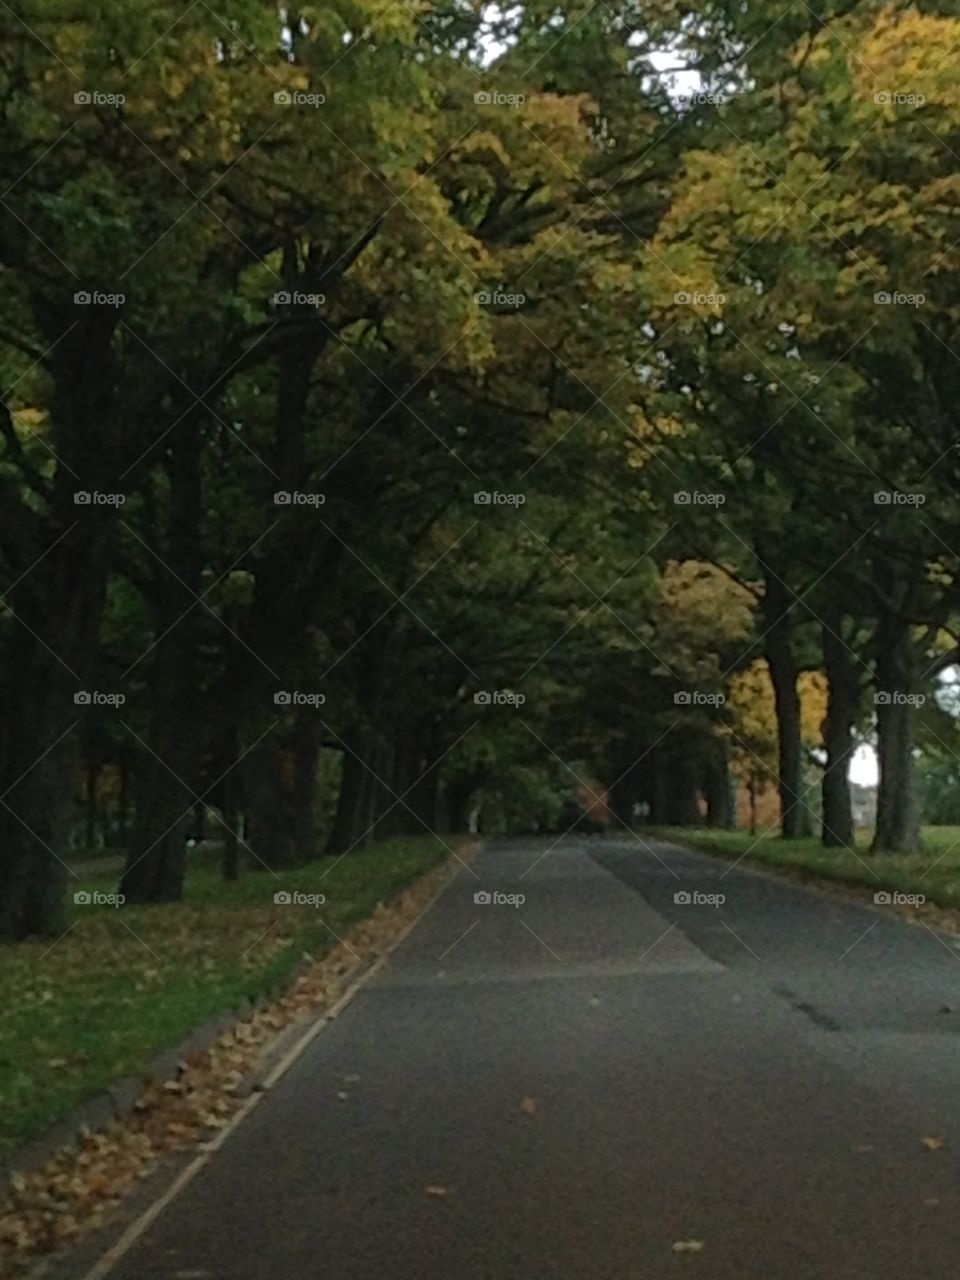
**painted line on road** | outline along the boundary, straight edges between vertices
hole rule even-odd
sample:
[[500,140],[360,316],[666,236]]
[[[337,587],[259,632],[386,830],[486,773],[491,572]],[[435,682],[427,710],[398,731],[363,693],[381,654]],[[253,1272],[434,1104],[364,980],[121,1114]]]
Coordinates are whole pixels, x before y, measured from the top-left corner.
[[375,978],[394,952],[417,927],[462,870],[458,865],[451,871],[414,919],[406,926],[380,957],[347,988],[336,1002],[317,1019],[264,1079],[261,1091],[251,1094],[226,1127],[211,1140],[170,1185],[123,1233],[117,1241],[84,1276],[82,1280],[104,1280],[139,1241],[161,1215],[189,1185],[296,1061],[301,1057],[321,1031],[343,1011],[363,988]]

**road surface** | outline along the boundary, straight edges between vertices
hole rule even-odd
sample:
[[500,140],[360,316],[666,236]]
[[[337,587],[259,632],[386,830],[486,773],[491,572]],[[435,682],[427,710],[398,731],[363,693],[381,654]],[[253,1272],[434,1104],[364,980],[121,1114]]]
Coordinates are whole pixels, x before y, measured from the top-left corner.
[[[669,845],[626,837],[494,842],[460,873],[379,975],[325,1031],[111,1274],[121,1280],[649,1280],[688,1275],[733,1280],[954,1280],[960,1254],[960,1055],[960,946],[885,909],[857,905]],[[474,902],[477,892],[503,895],[504,901]],[[705,901],[675,901],[675,894],[704,895]]]

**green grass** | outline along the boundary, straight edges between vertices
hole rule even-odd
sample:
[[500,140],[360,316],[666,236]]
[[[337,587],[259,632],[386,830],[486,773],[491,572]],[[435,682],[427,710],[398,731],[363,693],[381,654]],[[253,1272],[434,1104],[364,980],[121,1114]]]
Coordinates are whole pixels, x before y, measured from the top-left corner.
[[[20,943],[0,948],[0,1153],[9,1151],[64,1117],[81,1101],[122,1077],[139,1075],[152,1056],[178,1043],[197,1025],[273,989],[287,977],[305,952],[319,958],[347,929],[441,861],[448,851],[441,840],[424,837],[383,841],[336,861],[328,858],[288,872],[247,871],[237,883],[222,882],[213,856],[200,857],[191,865],[184,902],[170,905],[126,907],[70,904],[69,931],[58,941]],[[274,905],[277,890],[326,895],[323,906]],[[71,882],[73,890],[114,892],[117,877],[103,874]]]
[[882,889],[924,894],[927,901],[949,908],[960,908],[960,826],[924,827],[922,850],[909,855],[869,855],[867,835],[860,833],[856,850],[826,849],[817,838],[784,841],[774,835],[752,836],[748,832],[690,828],[663,828],[657,833],[678,843],[720,854],[727,858],[759,863],[772,868],[804,873],[814,877],[867,887],[875,891]]

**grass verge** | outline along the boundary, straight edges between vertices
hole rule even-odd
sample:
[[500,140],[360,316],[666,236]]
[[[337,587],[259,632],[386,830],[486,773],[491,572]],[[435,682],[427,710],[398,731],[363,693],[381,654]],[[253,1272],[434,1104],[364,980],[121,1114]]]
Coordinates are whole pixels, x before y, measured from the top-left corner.
[[[318,959],[351,927],[444,859],[448,847],[439,839],[424,837],[383,841],[338,860],[326,858],[286,872],[249,871],[235,883],[224,883],[212,857],[191,867],[183,903],[121,908],[70,903],[69,929],[59,940],[21,943],[0,948],[0,1155],[12,1150],[66,1116],[83,1100],[123,1077],[139,1075],[153,1056],[178,1043],[196,1026],[278,987],[305,954]],[[90,875],[73,884],[73,891],[113,893],[116,876]],[[277,892],[324,896],[323,904],[275,903]]]
[[909,855],[870,855],[865,838],[855,850],[825,848],[818,839],[783,840],[774,835],[753,836],[746,832],[695,828],[659,828],[657,834],[676,843],[718,854],[733,861],[753,862],[813,879],[867,888],[874,892],[884,890],[924,895],[927,902],[947,909],[960,909],[960,826],[925,827],[922,834],[923,850]]

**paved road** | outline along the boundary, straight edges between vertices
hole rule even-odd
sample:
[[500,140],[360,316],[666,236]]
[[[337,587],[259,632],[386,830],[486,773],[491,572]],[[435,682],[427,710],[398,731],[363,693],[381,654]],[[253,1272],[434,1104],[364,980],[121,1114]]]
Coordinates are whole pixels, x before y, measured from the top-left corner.
[[[857,906],[673,847],[626,838],[494,843],[457,879],[381,973],[314,1044],[191,1186],[160,1218],[116,1272],[117,1280],[658,1280],[686,1274],[728,1280],[954,1280],[960,1251],[959,955],[951,941],[902,922],[888,910]],[[526,896],[522,905],[473,902],[480,889]],[[726,895],[722,906],[673,901],[677,892]],[[945,1138],[943,1149],[928,1150],[923,1137]],[[674,1242],[703,1242],[677,1253]]]

